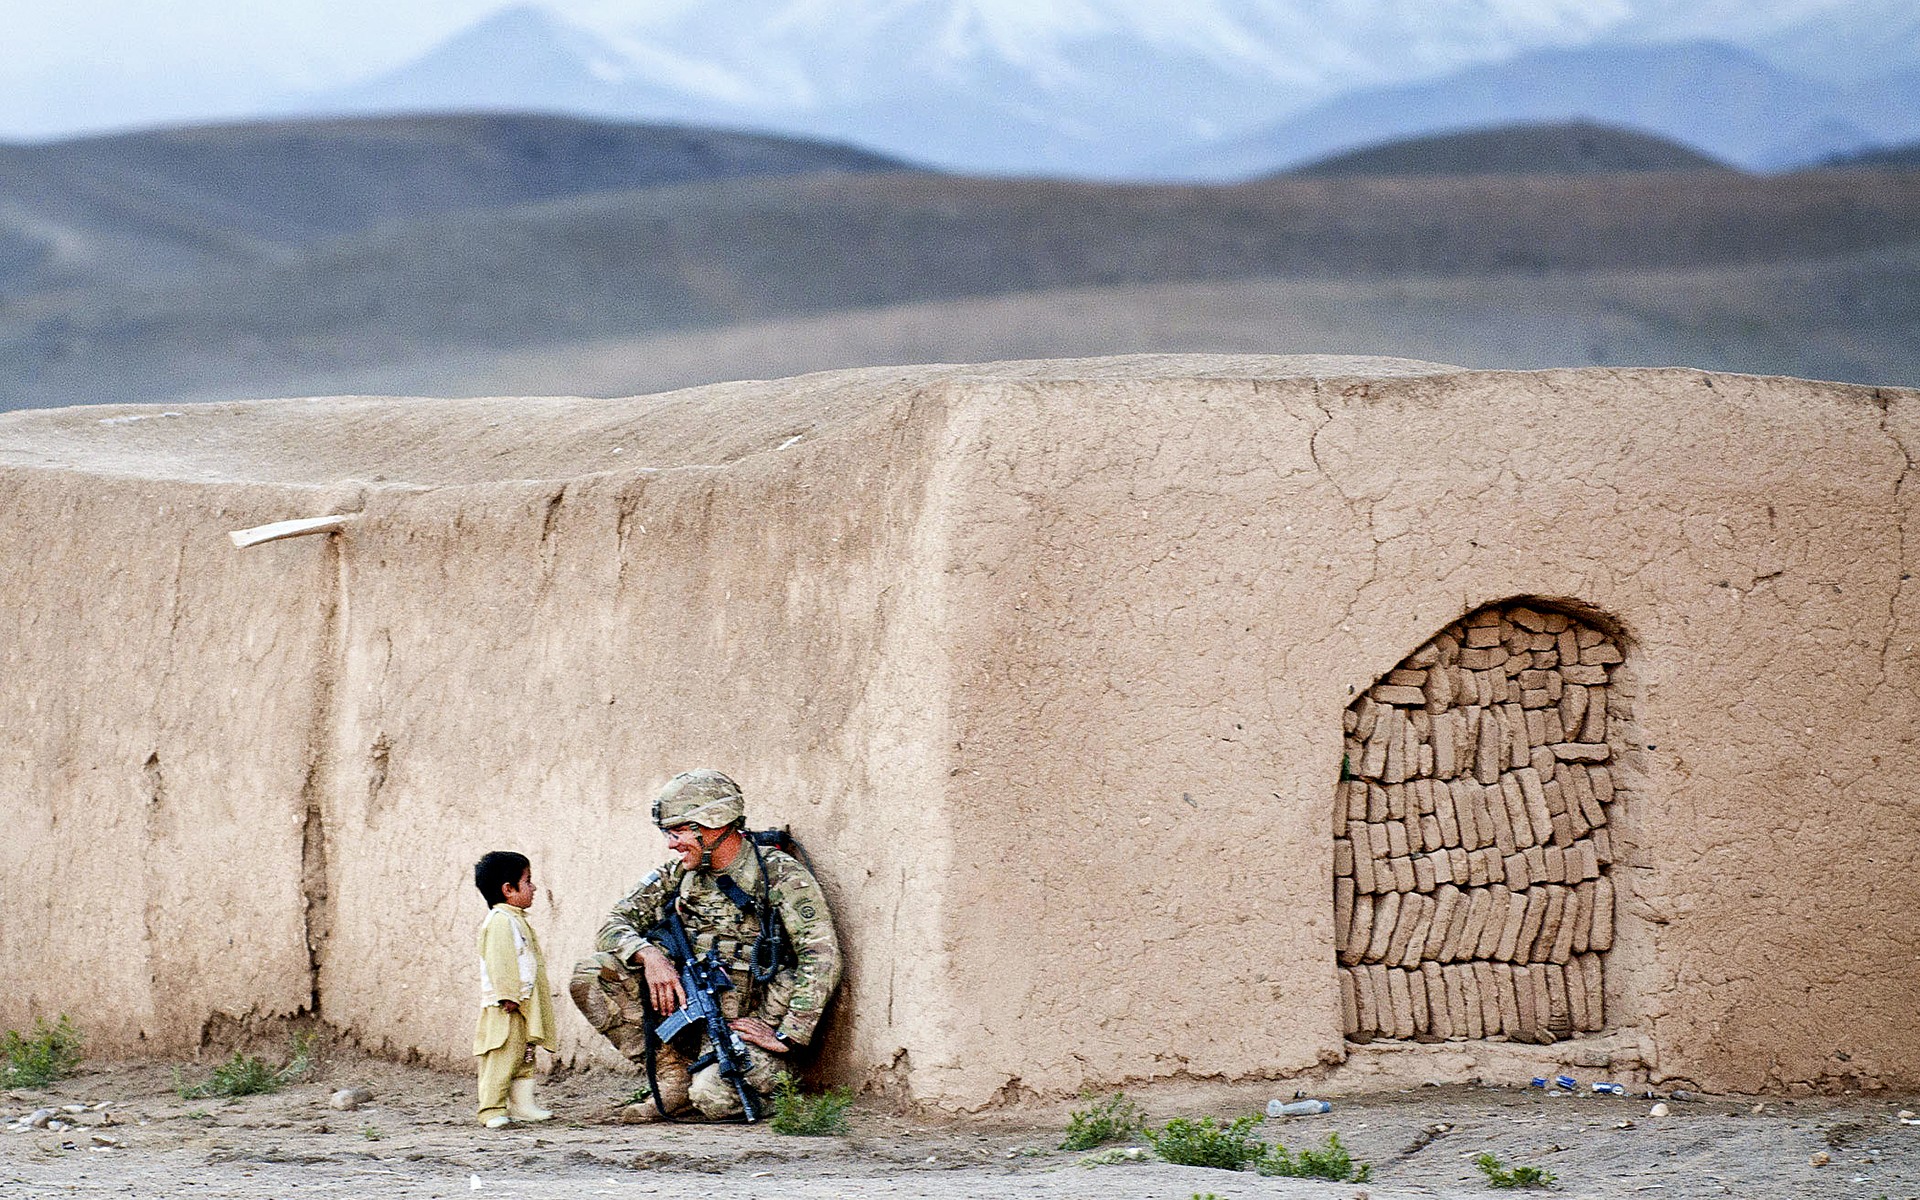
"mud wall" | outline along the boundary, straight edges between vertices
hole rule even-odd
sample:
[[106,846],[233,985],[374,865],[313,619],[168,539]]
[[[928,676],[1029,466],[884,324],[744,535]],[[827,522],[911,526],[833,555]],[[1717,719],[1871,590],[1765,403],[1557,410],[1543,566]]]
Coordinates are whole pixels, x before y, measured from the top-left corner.
[[[672,771],[706,763],[741,780],[757,823],[791,822],[819,861],[850,955],[825,1071],[954,1109],[1156,1079],[1280,1077],[1348,1060],[1337,961],[1334,806],[1349,706],[1438,633],[1481,607],[1521,602],[1575,614],[1618,639],[1609,844],[1617,902],[1604,983],[1606,1022],[1652,1075],[1730,1089],[1920,1081],[1908,971],[1920,893],[1913,799],[1916,622],[1907,544],[1913,394],[1683,372],[1415,373],[1385,364],[1250,359],[1132,359],[851,373],[635,401],[334,401],[215,407],[129,427],[45,412],[0,420],[0,653],[22,700],[0,729],[0,787],[15,836],[0,849],[0,1025],[70,1011],[104,1050],[191,1051],[208,1021],[311,1010],[379,1051],[459,1063],[472,1021],[473,858],[497,846],[529,853],[546,891],[537,919],[558,987],[610,904],[663,856],[646,801]],[[345,533],[233,551],[226,529],[327,511],[359,514]],[[583,1023],[565,1018],[562,1058],[610,1063]]]

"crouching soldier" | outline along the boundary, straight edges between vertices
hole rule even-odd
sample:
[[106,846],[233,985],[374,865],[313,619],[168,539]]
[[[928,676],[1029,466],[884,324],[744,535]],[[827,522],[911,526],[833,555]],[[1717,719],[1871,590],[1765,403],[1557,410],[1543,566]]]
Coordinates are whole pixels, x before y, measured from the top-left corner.
[[[620,1110],[623,1122],[651,1122],[694,1109],[710,1120],[742,1114],[741,1087],[764,1096],[786,1076],[790,1053],[810,1043],[841,973],[841,955],[824,895],[815,877],[798,859],[747,834],[743,794],[732,780],[718,771],[699,769],[674,776],[653,803],[653,821],[663,830],[674,858],[648,875],[612,912],[596,938],[597,954],[575,966],[570,994],[587,1021],[631,1060],[648,1069],[651,1098]],[[744,1079],[725,1079],[721,1062],[704,1060],[715,1048],[699,1023],[663,1044],[650,1038],[650,1031],[689,1002],[680,973],[689,965],[669,952],[677,937],[663,925],[671,909],[678,914],[695,960],[714,952],[732,986],[716,994],[743,1055]]]

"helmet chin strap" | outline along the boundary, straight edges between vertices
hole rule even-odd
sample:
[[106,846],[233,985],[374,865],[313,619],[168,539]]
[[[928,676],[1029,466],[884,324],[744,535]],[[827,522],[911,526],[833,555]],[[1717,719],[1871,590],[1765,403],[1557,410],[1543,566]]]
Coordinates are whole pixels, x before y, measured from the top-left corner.
[[721,828],[721,837],[711,844],[707,842],[704,836],[705,827],[695,826],[702,829],[702,834],[696,835],[703,850],[700,861],[692,870],[704,873],[712,871],[712,857],[715,850],[725,843],[734,830],[732,824]]

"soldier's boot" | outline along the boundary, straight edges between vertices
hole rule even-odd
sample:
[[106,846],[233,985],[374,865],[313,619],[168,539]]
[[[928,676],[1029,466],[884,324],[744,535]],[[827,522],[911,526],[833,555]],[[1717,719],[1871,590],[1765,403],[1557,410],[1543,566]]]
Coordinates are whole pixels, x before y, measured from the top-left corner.
[[[686,1059],[671,1047],[663,1045],[658,1048],[655,1061],[655,1082],[657,1093],[647,1099],[626,1105],[618,1111],[617,1118],[621,1123],[633,1124],[654,1122],[662,1119],[662,1101],[667,1115],[676,1116],[689,1110],[692,1106],[689,1094],[690,1078]],[[638,1045],[630,1057],[644,1072],[645,1066],[644,1047]]]
[[529,1076],[512,1080],[510,1085],[507,1112],[512,1121],[530,1123],[551,1120],[553,1113],[538,1106],[534,1100],[535,1080]]

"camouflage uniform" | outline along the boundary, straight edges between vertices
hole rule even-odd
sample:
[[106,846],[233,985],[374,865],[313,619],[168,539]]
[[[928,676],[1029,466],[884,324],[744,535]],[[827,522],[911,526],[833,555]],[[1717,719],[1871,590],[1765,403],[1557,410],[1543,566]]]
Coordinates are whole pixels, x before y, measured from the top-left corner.
[[[830,913],[817,880],[803,864],[782,851],[747,844],[724,872],[690,871],[675,859],[651,873],[614,909],[595,940],[598,953],[576,965],[570,987],[571,996],[589,1022],[635,1063],[644,1062],[647,1010],[642,998],[645,984],[636,956],[644,945],[660,943],[647,936],[663,919],[668,902],[678,893],[682,920],[699,957],[716,948],[735,988],[721,995],[722,1011],[730,1018],[745,1015],[763,1019],[784,1042],[803,1047],[811,1041],[841,972],[841,957]],[[710,1119],[738,1114],[739,1099],[714,1064],[689,1079],[687,1063],[712,1049],[703,1035],[697,1050],[685,1045],[662,1045],[656,1059],[660,1107],[670,1114],[690,1102]],[[715,874],[727,875],[747,897],[758,897],[764,866],[770,908],[784,924],[796,962],[782,966],[764,986],[753,981],[751,962],[761,923],[754,913],[740,909],[720,888]],[[771,1091],[786,1074],[782,1057],[748,1045],[748,1084],[759,1092]],[[619,977],[608,981],[601,972],[612,967]]]

